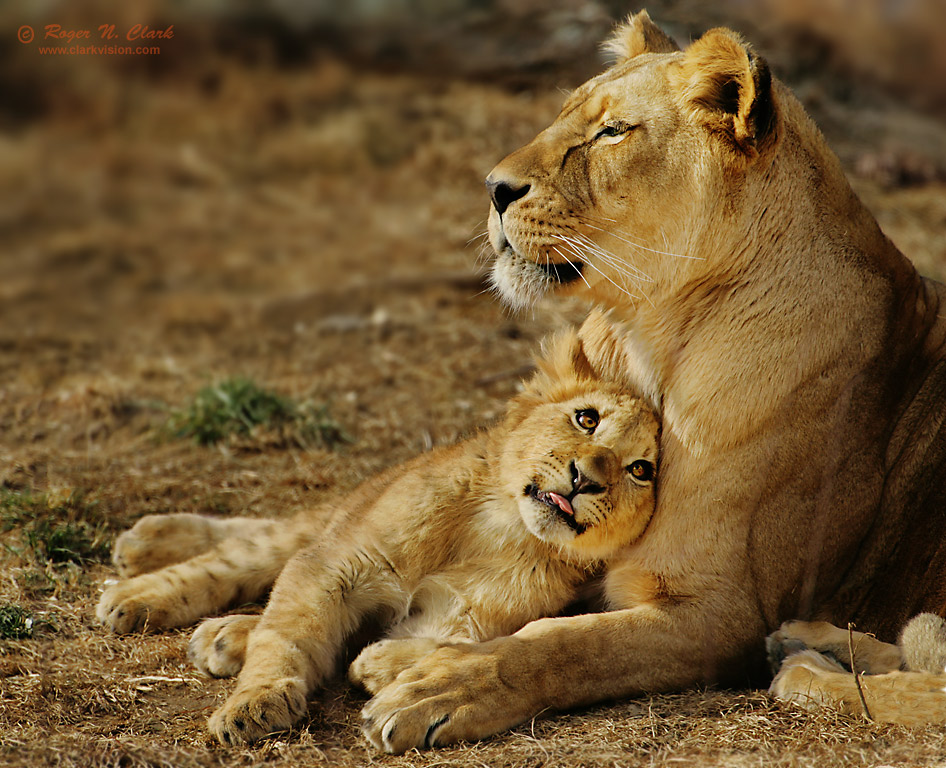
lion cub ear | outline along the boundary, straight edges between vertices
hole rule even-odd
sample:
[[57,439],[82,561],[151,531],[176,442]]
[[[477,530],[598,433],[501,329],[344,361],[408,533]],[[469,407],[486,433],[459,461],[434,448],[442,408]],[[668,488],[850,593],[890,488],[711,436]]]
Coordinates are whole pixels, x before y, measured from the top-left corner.
[[555,392],[582,382],[598,380],[598,376],[585,353],[582,342],[575,329],[569,329],[554,336],[544,342],[541,356],[536,359],[537,373],[526,385],[526,392],[541,397],[554,397]]
[[712,131],[729,137],[735,146],[752,158],[767,145],[773,143],[777,133],[777,112],[772,90],[772,78],[767,64],[740,36],[728,29],[718,28],[707,32],[687,49],[675,76],[682,99],[696,119],[700,120]]
[[602,50],[614,58],[616,64],[620,64],[639,55],[646,53],[672,53],[680,50],[677,44],[653,22],[646,11],[642,9],[639,13],[629,15],[624,23],[617,27],[611,37],[602,44]]

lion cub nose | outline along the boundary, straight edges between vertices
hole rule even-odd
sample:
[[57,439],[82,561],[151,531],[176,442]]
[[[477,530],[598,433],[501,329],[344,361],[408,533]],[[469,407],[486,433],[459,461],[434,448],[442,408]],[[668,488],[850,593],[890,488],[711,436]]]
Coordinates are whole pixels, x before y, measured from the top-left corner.
[[486,181],[486,185],[489,192],[492,203],[498,214],[502,215],[505,212],[509,205],[525,196],[529,192],[530,188],[529,184],[515,186],[502,180],[495,180],[488,177]]
[[574,459],[570,464],[572,483],[572,497],[578,494],[585,493],[602,493],[605,489],[603,486],[593,481],[587,475],[582,473]]

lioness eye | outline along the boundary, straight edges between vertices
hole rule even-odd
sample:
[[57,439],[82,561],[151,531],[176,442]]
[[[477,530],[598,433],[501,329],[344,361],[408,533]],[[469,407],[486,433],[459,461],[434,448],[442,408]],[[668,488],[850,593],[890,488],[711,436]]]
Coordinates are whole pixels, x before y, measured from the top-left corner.
[[622,121],[608,123],[601,127],[595,135],[595,140],[603,138],[621,136],[633,130],[636,126]]
[[593,409],[584,409],[576,412],[575,416],[575,420],[579,427],[586,430],[590,433],[594,431],[600,422],[600,417],[597,411]]
[[650,462],[643,460],[637,460],[627,467],[627,471],[631,474],[634,479],[641,482],[649,482],[653,480],[654,474],[654,465]]

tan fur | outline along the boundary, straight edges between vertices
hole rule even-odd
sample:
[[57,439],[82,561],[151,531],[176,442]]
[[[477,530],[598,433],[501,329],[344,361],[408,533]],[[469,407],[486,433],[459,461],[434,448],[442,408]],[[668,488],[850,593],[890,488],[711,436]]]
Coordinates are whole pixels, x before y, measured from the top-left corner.
[[[290,726],[304,714],[306,697],[333,673],[345,641],[369,616],[387,626],[387,640],[367,648],[352,665],[351,678],[376,692],[433,650],[510,634],[534,618],[558,614],[603,560],[642,536],[655,506],[653,472],[657,463],[659,424],[649,405],[598,378],[573,331],[553,343],[537,374],[510,406],[502,423],[459,446],[430,452],[373,480],[337,505],[324,535],[305,516],[283,530],[256,520],[231,526],[238,534],[183,562],[109,587],[99,606],[99,617],[118,631],[182,625],[258,594],[276,580],[263,616],[228,616],[203,623],[191,641],[191,655],[200,668],[219,677],[240,670],[235,691],[210,720],[211,731],[224,743],[245,743]],[[146,519],[118,541],[115,559],[125,561],[132,540],[140,551],[149,532],[191,525],[199,531],[216,524],[189,515],[164,520]],[[253,538],[239,536],[242,525],[255,526]],[[151,558],[158,563],[171,555],[163,552]]]
[[[424,746],[435,722],[438,743],[478,738],[524,721],[540,711],[702,684],[761,678],[763,638],[788,618],[823,618],[844,625],[851,620],[887,639],[913,614],[946,609],[946,379],[944,287],[920,278],[853,193],[836,158],[789,90],[772,78],[764,59],[730,30],[712,30],[681,52],[667,52],[673,43],[639,13],[616,33],[613,49],[625,58],[569,95],[556,121],[497,166],[486,181],[493,199],[489,222],[496,292],[513,308],[565,294],[585,295],[599,305],[580,329],[588,361],[633,392],[643,392],[661,412],[663,427],[658,507],[647,533],[610,564],[607,582],[612,613],[537,620],[506,639],[435,651],[401,674],[364,708],[370,740],[394,752]],[[903,579],[919,562],[927,570],[924,579]]]
[[787,655],[780,663],[770,691],[776,698],[811,709],[829,707],[847,714],[864,716],[876,721],[911,726],[944,725],[946,721],[946,624],[935,614],[921,614],[910,621],[901,635],[898,645],[884,643],[858,632],[849,632],[824,622],[787,622],[766,640],[770,655]]

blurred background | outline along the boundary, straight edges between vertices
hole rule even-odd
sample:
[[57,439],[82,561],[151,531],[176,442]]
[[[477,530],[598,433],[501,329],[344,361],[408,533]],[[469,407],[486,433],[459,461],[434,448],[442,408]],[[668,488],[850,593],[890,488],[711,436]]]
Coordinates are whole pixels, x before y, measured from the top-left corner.
[[[0,764],[88,765],[92,750],[112,749],[115,764],[219,765],[207,747],[202,715],[224,694],[227,684],[197,679],[186,661],[184,636],[107,638],[91,618],[114,535],[145,514],[174,511],[282,516],[329,498],[379,469],[489,423],[517,389],[543,336],[560,324],[581,321],[583,306],[558,302],[516,317],[505,312],[485,286],[486,173],[555,117],[567,91],[603,67],[598,46],[617,20],[640,8],[612,0],[161,0],[7,0],[0,4],[0,533],[0,618],[11,617],[13,634],[0,634]],[[926,274],[946,279],[946,4],[941,0],[653,0],[646,9],[682,45],[717,24],[740,30],[798,94],[839,154],[852,183],[893,240]],[[293,750],[333,740],[367,760],[356,734],[358,699],[344,689]],[[732,732],[722,726],[714,738],[666,736],[669,750],[730,750]],[[575,744],[606,743],[614,734],[595,722]],[[813,763],[836,753],[839,738],[826,738]],[[706,702],[696,693],[686,701],[700,713]],[[101,53],[105,45],[130,47],[131,53]],[[739,703],[753,716],[762,699]],[[212,410],[239,401],[236,414]],[[160,682],[133,682],[145,670]],[[235,428],[207,439],[221,423]]]

